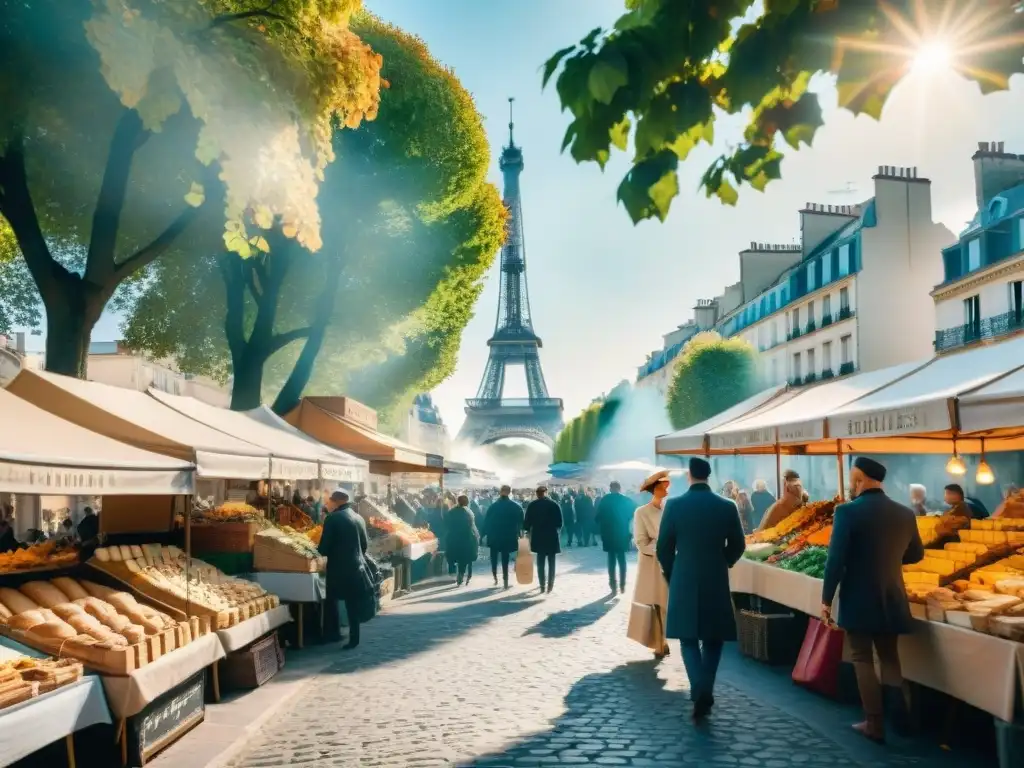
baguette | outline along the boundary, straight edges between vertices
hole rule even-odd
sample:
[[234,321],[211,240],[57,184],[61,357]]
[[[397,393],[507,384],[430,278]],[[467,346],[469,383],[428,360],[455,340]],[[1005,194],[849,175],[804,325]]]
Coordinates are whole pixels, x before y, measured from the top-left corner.
[[20,587],[20,591],[26,596],[40,605],[46,608],[51,608],[56,605],[67,603],[69,599],[61,591],[47,582],[38,581],[25,583]]
[[23,612],[14,616],[9,620],[9,624],[12,628],[24,631],[28,631],[35,626],[45,623],[46,619],[38,609]]
[[30,634],[49,639],[64,640],[74,637],[78,634],[72,626],[65,622],[60,620],[48,621],[35,626],[30,630]]
[[38,610],[40,606],[20,592],[10,588],[0,588],[0,602],[9,610],[11,614],[16,615],[33,610]]
[[108,549],[104,547],[105,548],[99,548],[95,550],[94,555],[98,561],[106,563],[111,561],[111,557],[110,553]]
[[53,609],[54,614],[61,619],[67,621],[73,616],[81,616],[88,615],[85,609],[80,605],[73,603],[65,603],[55,606]]
[[105,601],[110,597],[108,596],[115,594],[115,590],[90,581],[82,580],[81,585],[90,596]]
[[122,560],[119,546],[114,545],[106,548],[106,552],[108,553],[108,558],[110,562],[121,562]]
[[133,645],[143,642],[146,635],[144,627],[133,624],[127,624],[119,633],[126,639],[128,643]]
[[131,545],[130,550],[132,558],[136,560],[144,559],[143,549],[138,545]]
[[123,561],[133,560],[133,557],[130,546],[126,545],[119,545],[120,559]]
[[85,590],[75,579],[67,577],[59,577],[51,580],[51,584],[67,596],[71,602],[88,597],[88,593]]
[[6,621],[11,618],[13,614],[7,607],[0,603],[0,621]]
[[73,616],[69,621],[70,626],[78,633],[87,635],[105,643],[109,643],[113,646],[122,646],[127,644],[127,640],[120,635],[113,632],[109,629],[101,624],[97,619],[87,614]]

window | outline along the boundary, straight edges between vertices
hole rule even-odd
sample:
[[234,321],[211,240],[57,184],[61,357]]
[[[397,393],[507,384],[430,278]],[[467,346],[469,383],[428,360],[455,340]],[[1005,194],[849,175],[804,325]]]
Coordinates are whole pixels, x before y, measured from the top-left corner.
[[806,272],[806,277],[807,283],[806,287],[808,291],[814,290],[816,286],[815,279],[815,270],[816,262],[812,261],[807,265]]
[[981,265],[981,246],[980,237],[972,239],[968,243],[968,271],[972,271],[978,269]]
[[793,309],[792,316],[792,321],[791,328],[794,333],[799,332],[800,328],[800,312],[799,307]]
[[810,348],[807,352],[807,375],[815,375],[817,371],[815,364],[815,350]]
[[845,335],[840,339],[841,349],[841,363],[844,365],[851,363],[852,343],[852,335]]
[[821,363],[823,372],[832,369],[832,341],[827,341],[823,343],[822,350],[822,359]]
[[850,244],[844,244],[839,249],[839,276],[845,276],[849,274],[851,269],[850,258]]
[[814,301],[810,301],[807,307],[808,323],[809,325],[814,323],[816,318]]
[[1010,291],[1009,302],[1011,316],[1015,322],[1020,323],[1024,314],[1024,281],[1016,281],[1009,284],[1009,293]]
[[778,327],[777,322],[773,320],[771,323],[770,332],[770,343],[773,348],[778,342]]
[[833,251],[831,251],[822,257],[821,264],[821,281],[822,285],[828,284],[832,278],[832,265]]
[[831,315],[831,296],[830,294],[823,297],[822,310],[823,318]]
[[840,299],[840,311],[849,311],[849,290],[846,286],[840,289],[839,297]]
[[964,300],[964,322],[966,335],[971,338],[978,338],[980,335],[981,318],[980,313],[980,295],[975,295]]
[[1018,250],[1024,250],[1024,215],[1018,219]]
[[792,377],[794,381],[802,378],[801,367],[801,353],[798,352],[793,355],[793,364]]

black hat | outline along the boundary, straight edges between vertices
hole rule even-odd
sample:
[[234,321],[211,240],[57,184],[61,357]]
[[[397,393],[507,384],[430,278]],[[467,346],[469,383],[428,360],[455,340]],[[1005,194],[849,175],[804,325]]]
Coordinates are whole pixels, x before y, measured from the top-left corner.
[[878,462],[870,458],[860,456],[854,462],[854,467],[861,470],[868,478],[878,482],[883,482],[887,471],[885,466]]
[[711,472],[711,465],[704,459],[697,457],[692,457],[689,461],[689,472],[691,479],[699,481],[707,480],[710,476]]

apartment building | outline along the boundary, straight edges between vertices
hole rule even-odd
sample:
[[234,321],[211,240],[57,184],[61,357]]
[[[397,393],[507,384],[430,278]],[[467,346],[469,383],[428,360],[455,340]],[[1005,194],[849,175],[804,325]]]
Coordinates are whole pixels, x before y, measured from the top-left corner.
[[438,409],[429,394],[421,394],[416,396],[400,428],[399,438],[405,442],[429,453],[444,456],[450,456],[451,437]]
[[931,356],[934,337],[930,291],[943,272],[942,250],[956,239],[950,230],[932,220],[931,181],[918,175],[916,168],[881,166],[873,178],[874,196],[856,206],[808,203],[800,212],[800,243],[786,244],[753,243],[739,254],[741,280],[722,294],[733,301],[713,300],[715,320],[699,330],[715,330],[723,336],[744,338],[759,351],[761,373],[766,384],[803,384]]
[[230,386],[226,387],[211,379],[180,372],[171,361],[153,361],[135,353],[119,341],[90,343],[87,365],[87,378],[92,381],[143,392],[151,388],[171,394],[191,397],[217,407],[230,407]]
[[1024,155],[1006,154],[1004,142],[982,142],[973,156],[977,213],[954,244],[943,250],[943,280],[931,293],[934,303],[935,331],[934,339],[935,351],[940,354],[959,350],[969,346],[1001,340],[1024,331]]

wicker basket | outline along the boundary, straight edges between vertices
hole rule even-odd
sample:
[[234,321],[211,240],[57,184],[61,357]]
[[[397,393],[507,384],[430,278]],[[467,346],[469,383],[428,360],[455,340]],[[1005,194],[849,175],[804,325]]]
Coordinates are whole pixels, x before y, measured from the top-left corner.
[[221,663],[220,677],[223,685],[232,689],[253,689],[262,685],[272,678],[284,665],[283,653],[279,643],[277,633],[275,632],[270,635],[255,642],[243,650],[229,654]]
[[766,614],[750,610],[739,610],[737,614],[737,626],[739,650],[741,654],[769,664],[786,663],[791,654],[790,647],[795,636],[796,615],[792,613]]
[[256,534],[260,529],[259,524],[247,522],[225,522],[221,523],[196,523],[192,525],[190,533],[192,550],[217,553],[250,553],[254,546]]

